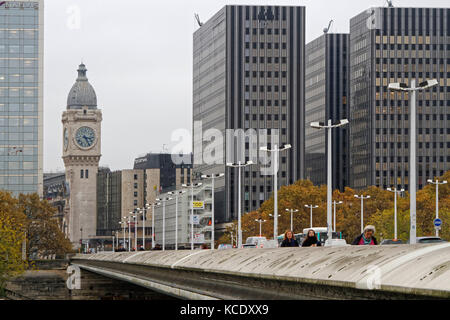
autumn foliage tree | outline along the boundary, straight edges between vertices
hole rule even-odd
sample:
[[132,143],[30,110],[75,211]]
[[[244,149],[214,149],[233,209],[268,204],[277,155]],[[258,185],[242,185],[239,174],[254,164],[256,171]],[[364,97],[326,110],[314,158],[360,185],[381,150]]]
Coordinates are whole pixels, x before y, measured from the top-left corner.
[[[63,254],[72,251],[72,247],[70,241],[66,238],[59,228],[57,222],[54,218],[55,210],[46,200],[41,201],[37,194],[27,195],[21,195],[17,198],[12,197],[11,193],[0,191],[0,291],[5,282],[8,278],[21,274],[29,265],[30,257],[35,258],[33,257]],[[26,240],[26,254],[23,258],[22,251],[24,240]]]
[[[344,202],[336,207],[336,228],[350,244],[361,232],[361,201],[353,195],[370,195],[370,199],[364,201],[364,225],[372,224],[377,228],[376,236],[380,239],[394,239],[394,193],[372,186],[366,189],[357,191],[347,187],[343,193],[338,190],[333,192],[333,200]],[[281,234],[290,229],[290,213],[285,209],[298,209],[293,218],[294,233],[302,233],[303,229],[310,227],[310,210],[304,205],[319,205],[318,209],[313,209],[313,227],[327,227],[327,191],[326,186],[315,186],[309,181],[298,181],[292,185],[281,187],[278,193],[278,214],[281,215],[278,220],[278,233]],[[433,222],[435,218],[435,186],[427,185],[421,190],[417,192],[417,236],[429,236],[435,234]],[[243,242],[247,237],[259,235],[259,223],[255,221],[260,218],[268,222],[262,223],[262,235],[269,239],[273,238],[273,214],[274,200],[273,196],[263,203],[259,210],[243,214],[242,221]],[[450,229],[448,225],[450,218],[450,184],[439,186],[439,216],[444,221],[440,235],[443,239],[450,240]],[[403,196],[398,198],[397,206],[398,212],[398,238],[406,242],[409,238],[410,219],[409,214],[409,195],[406,191]],[[230,243],[230,230],[236,230],[237,222],[233,222],[228,231],[218,242],[223,243]],[[450,181],[450,171],[438,179],[445,180]]]
[[6,280],[9,278],[20,274],[27,268],[27,263],[22,258],[22,245],[25,237],[24,228],[24,224],[25,218],[18,208],[18,200],[14,198],[8,193],[0,192],[0,294],[1,296]]

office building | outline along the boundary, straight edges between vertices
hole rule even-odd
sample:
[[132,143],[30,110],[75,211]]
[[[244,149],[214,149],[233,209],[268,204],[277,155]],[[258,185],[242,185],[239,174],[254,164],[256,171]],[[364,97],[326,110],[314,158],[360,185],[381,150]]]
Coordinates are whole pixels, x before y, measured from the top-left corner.
[[[206,22],[194,33],[193,40],[193,125],[194,175],[226,173],[225,178],[216,181],[215,205],[217,209],[216,222],[220,228],[237,218],[238,210],[238,169],[226,168],[226,163],[253,160],[254,154],[259,159],[268,154],[259,152],[259,147],[292,144],[292,149],[280,155],[279,185],[288,185],[304,177],[304,68],[305,46],[305,8],[300,6],[247,6],[227,5]],[[270,197],[273,191],[273,175],[262,174],[261,168],[263,164],[257,160],[258,164],[247,168],[242,173],[242,213],[258,209],[262,203]],[[206,161],[210,140],[208,134],[212,129],[222,134],[223,142],[215,154],[216,160],[212,162]],[[232,136],[242,130],[246,131],[250,129],[256,130],[258,141],[235,142],[235,138],[227,140],[227,130],[233,132]],[[238,154],[233,157],[230,152],[238,149]]]
[[43,194],[43,53],[44,31],[44,0],[1,1],[0,6],[0,190],[10,191],[15,196],[21,194],[38,193],[42,198]]
[[[393,187],[409,189],[410,133],[409,128],[411,116],[417,116],[417,183],[419,188],[425,187],[428,179],[441,175],[450,168],[450,70],[450,8],[372,8],[351,19],[350,26],[351,69],[350,80],[350,112],[351,116],[350,131],[350,185],[355,188],[363,188],[373,185],[383,188]],[[418,84],[428,79],[437,79],[439,86],[417,93],[417,115],[410,115],[410,95],[406,93],[388,91],[388,84],[398,82],[409,85],[413,78]]]
[[[349,91],[349,63],[350,59],[349,44],[349,34],[330,34],[326,33],[306,45],[305,106],[305,178],[310,180],[316,185],[322,185],[327,184],[327,131],[311,128],[310,123],[315,122],[322,122],[326,125],[330,118],[333,124],[339,123],[340,119],[348,119],[349,113],[348,97]],[[332,131],[332,174],[333,188],[343,191],[349,182],[349,161],[348,150],[349,144],[348,127],[337,128]]]

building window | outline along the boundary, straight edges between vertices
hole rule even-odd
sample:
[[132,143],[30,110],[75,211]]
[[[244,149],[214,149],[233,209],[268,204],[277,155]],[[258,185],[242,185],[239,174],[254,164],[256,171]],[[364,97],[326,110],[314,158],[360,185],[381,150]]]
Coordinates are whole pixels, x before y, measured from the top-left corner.
[[89,171],[87,168],[85,171],[85,178],[88,179],[89,177]]
[[83,179],[84,177],[84,170],[81,170],[80,173],[80,178]]

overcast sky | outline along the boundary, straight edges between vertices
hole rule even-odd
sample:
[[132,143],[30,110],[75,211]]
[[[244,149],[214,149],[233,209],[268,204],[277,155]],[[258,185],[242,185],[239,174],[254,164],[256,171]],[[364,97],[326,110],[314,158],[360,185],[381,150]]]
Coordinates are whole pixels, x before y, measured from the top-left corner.
[[[82,59],[88,69],[88,78],[96,91],[99,105],[103,112],[101,165],[116,170],[132,168],[134,159],[150,151],[161,152],[164,144],[173,145],[170,140],[173,131],[182,128],[191,130],[192,108],[192,35],[198,27],[194,19],[194,13],[198,13],[204,22],[226,4],[293,5],[306,6],[306,24],[307,42],[321,35],[332,18],[335,22],[330,32],[349,32],[349,18],[371,7],[385,6],[385,0],[272,0],[268,1],[240,0],[79,0],[45,0],[44,131],[44,172],[63,170],[62,151],[62,131],[61,116],[66,107],[68,94],[77,76],[76,70]],[[395,6],[422,7],[449,7],[448,0],[393,0]]]

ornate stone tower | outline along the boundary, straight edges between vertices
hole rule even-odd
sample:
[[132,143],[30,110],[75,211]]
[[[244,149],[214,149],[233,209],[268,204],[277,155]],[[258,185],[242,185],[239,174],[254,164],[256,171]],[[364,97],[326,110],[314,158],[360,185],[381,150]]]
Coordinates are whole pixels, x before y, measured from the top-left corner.
[[96,211],[97,202],[96,195],[98,166],[101,155],[101,132],[102,112],[97,107],[96,93],[86,77],[87,70],[84,64],[80,64],[78,71],[78,77],[68,96],[67,110],[63,112],[62,120],[63,126],[63,156],[66,172],[66,178],[70,187],[70,194],[68,219],[68,236],[75,247],[80,247],[80,240],[88,240],[96,237],[97,223]]

